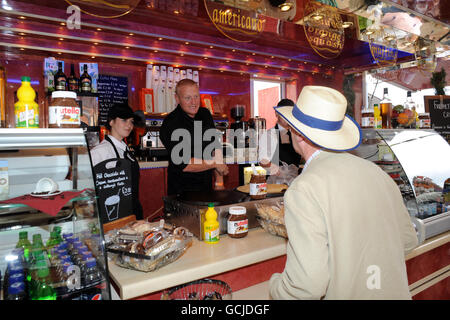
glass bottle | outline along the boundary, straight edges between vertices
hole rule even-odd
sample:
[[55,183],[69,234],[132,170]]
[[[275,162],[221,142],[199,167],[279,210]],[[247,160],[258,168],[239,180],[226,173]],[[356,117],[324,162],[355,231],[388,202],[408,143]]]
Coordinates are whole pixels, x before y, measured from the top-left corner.
[[416,110],[416,105],[411,96],[411,91],[407,91],[407,96],[406,100],[404,104],[404,110],[410,110],[405,112],[407,112],[409,117],[410,117],[408,123],[407,128],[415,128],[416,124],[415,125],[416,114],[415,116]]
[[83,73],[80,77],[80,83],[81,89],[80,91],[85,93],[87,92],[91,92],[92,86],[92,80],[90,75],[88,74],[87,70],[87,66],[85,63],[83,67],[84,72]]
[[390,129],[391,127],[391,122],[392,104],[391,100],[389,98],[388,92],[388,88],[384,88],[384,92],[382,101],[380,103],[382,122],[382,129]]
[[62,62],[58,62],[58,70],[56,74],[55,75],[55,89],[58,91],[66,91],[67,89],[67,78],[62,69]]
[[68,90],[71,91],[78,92],[79,90],[79,81],[77,77],[76,79],[75,72],[75,68],[73,62],[71,65],[71,71],[68,80]]

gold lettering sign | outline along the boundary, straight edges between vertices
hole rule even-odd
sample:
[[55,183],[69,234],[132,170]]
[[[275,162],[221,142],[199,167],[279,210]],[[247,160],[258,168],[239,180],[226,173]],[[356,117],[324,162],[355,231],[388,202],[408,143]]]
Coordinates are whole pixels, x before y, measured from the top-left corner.
[[259,34],[263,32],[265,20],[258,17],[258,14],[254,12],[236,8],[228,7],[216,2],[212,2],[208,0],[204,0],[205,7],[212,22],[219,31],[229,39],[240,42],[249,42],[255,39]]
[[390,33],[386,32],[382,29],[375,31],[373,36],[369,40],[370,51],[373,58],[377,64],[381,67],[385,67],[392,66],[396,65],[397,61],[398,52],[396,44],[396,38],[395,33]]
[[343,50],[345,40],[341,17],[338,11],[334,8],[325,6],[314,1],[311,1],[305,4],[305,10],[304,29],[307,39],[314,51],[322,57],[328,59],[336,58]]
[[96,17],[107,18],[116,18],[125,15],[129,13],[136,8],[140,1],[141,0],[65,0],[68,4],[73,5],[77,5],[83,13],[91,15]]

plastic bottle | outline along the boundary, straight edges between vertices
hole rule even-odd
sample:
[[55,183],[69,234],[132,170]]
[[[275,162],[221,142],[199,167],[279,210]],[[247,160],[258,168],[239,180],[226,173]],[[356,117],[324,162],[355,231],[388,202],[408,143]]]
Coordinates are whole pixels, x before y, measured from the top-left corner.
[[208,243],[217,243],[219,240],[219,234],[220,232],[219,223],[217,219],[217,213],[214,208],[214,204],[209,202],[208,207],[208,208],[205,214],[204,228],[203,237],[204,241]]
[[381,129],[382,127],[382,119],[380,110],[378,106],[378,104],[374,104],[374,129]]
[[23,231],[19,232],[19,240],[16,245],[16,248],[23,248],[24,252],[24,256],[27,261],[29,258],[30,249],[32,248],[32,244],[31,243],[28,239],[28,232],[26,231]]
[[56,293],[54,289],[53,289],[51,285],[51,281],[49,275],[49,269],[47,268],[40,268],[37,273],[38,277],[38,281],[36,289],[32,298],[32,300],[56,300]]
[[35,100],[36,94],[34,90],[31,86],[30,77],[25,76],[21,78],[22,84],[19,88],[17,92],[18,101],[14,104],[15,110],[16,128],[39,128],[39,107]]
[[84,286],[86,286],[85,287],[94,285],[96,283],[101,280],[102,276],[97,266],[97,264],[95,258],[90,258],[85,261]]
[[32,249],[35,250],[42,250],[44,248],[44,244],[43,243],[41,234],[34,234],[33,237]]
[[9,284],[8,288],[8,292],[6,296],[6,300],[26,300],[27,298],[26,290],[25,285],[23,282],[17,282]]

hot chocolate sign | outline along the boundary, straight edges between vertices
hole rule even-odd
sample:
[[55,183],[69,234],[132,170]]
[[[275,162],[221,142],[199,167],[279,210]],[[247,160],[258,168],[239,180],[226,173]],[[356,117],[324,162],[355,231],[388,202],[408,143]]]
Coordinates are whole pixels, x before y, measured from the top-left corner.
[[[260,18],[257,12],[253,10],[247,10],[240,8],[229,7],[217,2],[209,0],[204,0],[204,4],[209,17],[216,28],[229,39],[240,42],[249,42],[253,40],[262,33],[264,29],[265,19]],[[254,2],[259,2],[262,0],[251,0],[250,4]]]
[[338,11],[334,8],[325,6],[314,1],[309,1],[305,6],[304,10],[305,12],[304,29],[308,42],[317,54],[324,58],[329,59],[336,58],[342,52],[344,45],[344,29],[342,26],[342,20]]

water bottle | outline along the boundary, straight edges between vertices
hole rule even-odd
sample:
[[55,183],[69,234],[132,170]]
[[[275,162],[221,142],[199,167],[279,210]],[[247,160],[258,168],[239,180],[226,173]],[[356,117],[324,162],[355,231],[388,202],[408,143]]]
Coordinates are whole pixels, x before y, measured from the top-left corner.
[[84,287],[91,286],[101,280],[102,276],[97,266],[97,264],[95,258],[89,258],[89,259],[85,261],[84,283]]
[[14,282],[16,283],[11,283],[8,287],[8,292],[6,296],[6,300],[27,300],[27,297],[26,290],[24,282]]

